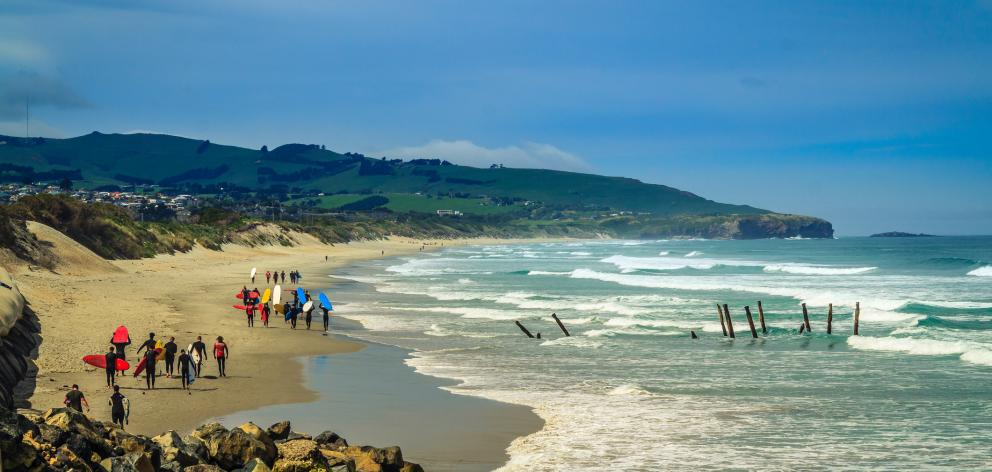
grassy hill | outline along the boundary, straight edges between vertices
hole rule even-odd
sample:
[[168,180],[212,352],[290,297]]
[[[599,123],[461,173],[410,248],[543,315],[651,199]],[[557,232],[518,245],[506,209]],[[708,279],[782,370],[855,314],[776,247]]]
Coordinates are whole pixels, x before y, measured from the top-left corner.
[[664,185],[647,184],[634,179],[539,169],[479,168],[455,165],[436,159],[373,159],[360,154],[332,152],[316,145],[288,144],[272,148],[250,149],[173,136],[152,134],[93,134],[65,139],[0,137],[0,183],[72,180],[75,188],[110,189],[132,186],[151,186],[166,193],[200,195],[226,208],[251,212],[249,206],[271,207],[274,203],[315,211],[343,211],[420,215],[453,209],[478,220],[482,226],[514,224],[529,231],[556,231],[550,227],[563,224],[583,226],[583,231],[627,237],[679,236],[745,238],[803,236],[808,237],[832,237],[831,223],[812,217],[779,214],[749,206],[720,203]]

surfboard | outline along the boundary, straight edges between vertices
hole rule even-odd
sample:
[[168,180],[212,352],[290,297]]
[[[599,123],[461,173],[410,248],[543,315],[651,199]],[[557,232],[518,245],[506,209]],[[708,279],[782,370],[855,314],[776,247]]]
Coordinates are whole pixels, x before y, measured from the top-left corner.
[[233,308],[240,310],[245,310],[247,307],[244,305],[232,305]]
[[[100,368],[106,368],[106,355],[98,354],[84,356],[82,359],[85,363]],[[129,363],[121,359],[116,359],[115,366],[115,370],[120,371],[125,371],[129,369]]]
[[275,286],[272,293],[272,298],[273,304],[278,305],[280,304],[281,300],[281,296],[282,290],[280,285],[275,285]]
[[114,332],[111,342],[115,344],[121,343],[119,344],[127,343],[129,338],[129,332],[125,326],[121,325]]
[[271,289],[268,288],[267,287],[261,297],[261,303],[268,303],[272,293]]
[[305,293],[305,291],[301,288],[297,288],[297,292],[298,299],[301,303],[305,303],[307,300]]
[[155,348],[156,354],[157,352],[156,360],[161,360],[164,358],[165,352],[165,343],[161,340],[156,342]]
[[200,361],[200,356],[199,352],[195,351],[191,342],[187,347],[186,350],[190,357],[193,363],[199,363]]
[[195,381],[195,370],[191,368],[187,376],[187,384],[190,385]]
[[330,300],[329,299],[325,293],[321,292],[319,294],[319,299],[322,305],[329,310],[333,311],[333,307]]
[[125,424],[129,424],[130,407],[130,403],[129,398],[125,396],[122,400],[122,405],[124,406],[125,412]]
[[285,316],[284,317],[285,321],[289,321],[292,317],[292,309],[290,310],[285,312]]
[[[147,360],[143,355],[142,360],[138,363],[133,374],[134,377],[138,377],[145,369]],[[155,352],[159,355],[164,355],[164,348],[155,347]],[[155,357],[158,359],[158,356]]]
[[[259,296],[259,292],[255,291],[251,291],[250,293],[249,291],[249,298],[258,298]],[[244,294],[240,292],[238,292],[235,296],[235,298],[239,299],[243,299]]]
[[250,276],[253,280],[256,275],[257,269],[258,268],[253,267],[250,272]]
[[314,305],[312,301],[308,301],[303,305],[302,309],[305,313],[306,312],[310,311],[313,307],[313,305]]

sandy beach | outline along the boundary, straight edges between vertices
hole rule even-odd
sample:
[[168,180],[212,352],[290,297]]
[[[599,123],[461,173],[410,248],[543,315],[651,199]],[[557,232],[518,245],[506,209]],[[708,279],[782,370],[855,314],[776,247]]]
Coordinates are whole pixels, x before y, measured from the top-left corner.
[[[226,246],[222,252],[198,248],[186,254],[166,255],[144,260],[106,261],[50,228],[32,223],[31,229],[39,238],[52,244],[61,261],[55,271],[23,266],[14,271],[21,290],[41,321],[43,341],[39,350],[37,385],[30,402],[32,407],[41,410],[61,405],[67,387],[76,382],[90,401],[92,418],[109,420],[108,390],[102,371],[81,363],[81,356],[106,352],[111,334],[118,325],[127,325],[133,342],[126,352],[129,361],[136,361],[135,351],[150,331],[165,341],[172,335],[182,349],[200,335],[209,346],[219,334],[229,344],[228,378],[215,379],[217,368],[212,358],[204,361],[204,377],[194,382],[191,394],[181,390],[179,380],[159,376],[156,391],[145,391],[145,380],[127,375],[118,382],[131,400],[129,431],[154,435],[166,430],[186,431],[210,418],[271,405],[314,401],[318,394],[306,388],[301,357],[358,351],[363,344],[321,335],[321,330],[293,331],[278,318],[266,330],[256,318],[256,327],[248,330],[243,312],[233,309],[234,295],[244,284],[252,288],[248,275],[252,267],[259,268],[255,286],[265,289],[265,270],[299,270],[304,276],[303,285],[327,286],[325,279],[334,269],[358,260],[417,253],[425,242],[429,249],[441,247],[442,242],[398,238],[331,246],[306,235],[291,234],[295,247],[260,247]],[[445,241],[444,246],[493,242],[484,240]],[[503,443],[489,452],[502,456]]]

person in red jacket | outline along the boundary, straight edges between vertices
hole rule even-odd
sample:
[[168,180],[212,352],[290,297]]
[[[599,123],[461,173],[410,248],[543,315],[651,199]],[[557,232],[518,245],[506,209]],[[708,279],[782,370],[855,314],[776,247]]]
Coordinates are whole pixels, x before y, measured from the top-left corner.
[[213,354],[218,363],[219,377],[226,377],[225,366],[226,360],[229,355],[228,347],[224,341],[222,336],[218,336],[213,348]]

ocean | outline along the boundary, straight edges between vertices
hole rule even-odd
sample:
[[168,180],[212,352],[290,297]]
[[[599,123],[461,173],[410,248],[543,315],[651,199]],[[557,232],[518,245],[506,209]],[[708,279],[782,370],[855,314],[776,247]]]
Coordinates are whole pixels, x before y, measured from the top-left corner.
[[[413,350],[407,363],[423,374],[454,380],[450,392],[529,406],[546,422],[542,430],[511,443],[506,471],[719,469],[940,469],[992,468],[992,237],[942,237],[938,238],[862,238],[732,241],[689,240],[560,242],[449,248],[412,257],[361,263],[331,275],[347,281],[332,295],[337,315],[361,322],[365,328],[348,335]],[[743,309],[749,305],[757,325],[757,301],[761,300],[768,332],[752,340]],[[737,336],[735,341],[723,336],[715,304],[728,304]],[[813,333],[799,334],[803,301],[809,309]],[[854,303],[860,302],[860,336],[852,336]],[[572,335],[566,338],[549,315],[556,312]],[[833,334],[826,334],[827,306],[833,303]],[[528,339],[513,322],[519,321],[542,339]],[[348,290],[356,284],[373,290]]]

